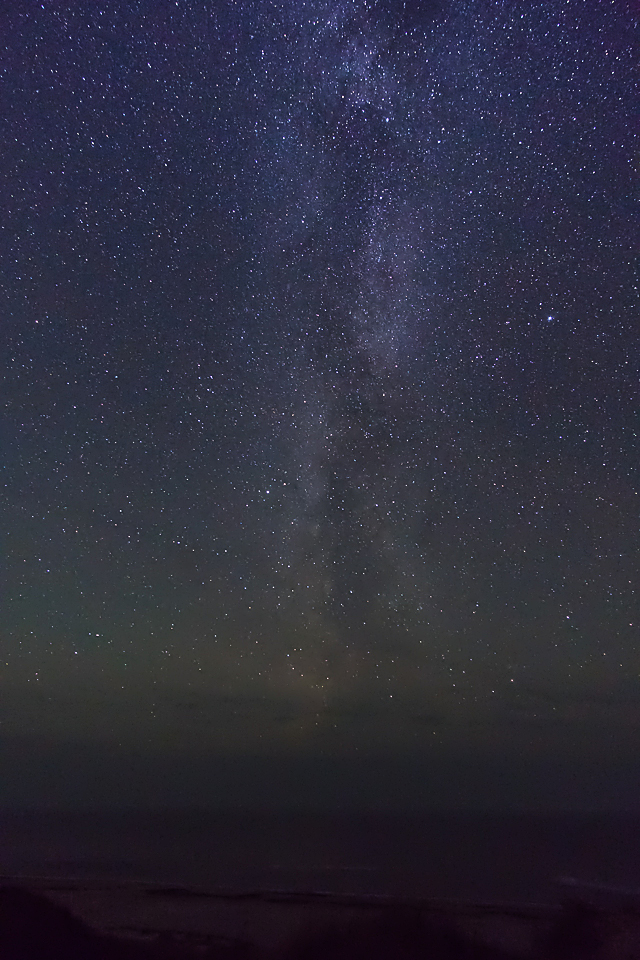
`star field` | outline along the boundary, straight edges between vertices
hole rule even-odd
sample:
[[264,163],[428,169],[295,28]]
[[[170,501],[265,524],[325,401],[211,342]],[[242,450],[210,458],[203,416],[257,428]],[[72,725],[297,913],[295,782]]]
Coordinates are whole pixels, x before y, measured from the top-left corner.
[[591,0],[409,2],[356,0],[76,3],[47,0],[2,12],[3,141],[5,153],[1,211],[5,522],[1,643],[2,736],[247,755],[443,754],[632,759],[625,746],[640,726],[638,463],[639,360],[632,88],[637,78],[637,20],[629,3]]

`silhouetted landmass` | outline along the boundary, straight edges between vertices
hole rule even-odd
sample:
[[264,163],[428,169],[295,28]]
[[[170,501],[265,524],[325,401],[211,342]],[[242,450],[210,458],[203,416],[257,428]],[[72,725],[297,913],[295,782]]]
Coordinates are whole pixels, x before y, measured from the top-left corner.
[[[4,960],[141,960],[175,960],[198,956],[210,960],[259,958],[260,953],[249,945],[240,943],[207,947],[197,951],[183,947],[131,943],[96,933],[64,907],[53,903],[46,897],[16,886],[0,888],[0,957]],[[475,943],[452,931],[426,925],[416,911],[399,908],[385,911],[383,916],[373,920],[304,933],[279,955],[278,960],[383,960],[486,960],[509,960],[509,954]]]
[[0,887],[0,960],[182,960],[190,954],[156,945],[129,943],[95,932],[65,908],[52,902],[46,897],[18,886]]
[[97,932],[66,908],[29,889],[14,884],[0,888],[0,960],[170,960],[289,960],[624,960],[637,960],[640,956],[640,917],[627,910],[619,912],[603,910],[586,903],[567,901],[554,919],[542,927],[536,946],[513,953],[465,934],[456,928],[453,913],[450,923],[430,919],[416,906],[388,905],[370,917],[322,926],[312,925],[290,940],[287,946],[275,951],[262,950],[247,941],[208,936],[181,943],[179,933],[145,931],[156,938],[152,942],[139,942]]
[[[576,902],[566,902],[558,918],[541,942],[540,955],[545,960],[595,960],[603,956],[612,956],[611,952],[606,952],[608,945],[615,935],[615,924],[611,916],[587,904]],[[636,952],[630,956],[640,957],[640,952]]]
[[501,950],[473,941],[454,930],[435,926],[425,922],[418,911],[399,908],[385,911],[384,915],[373,921],[365,921],[341,927],[332,927],[321,932],[309,933],[297,939],[282,955],[282,960],[472,960],[514,960],[513,956]]

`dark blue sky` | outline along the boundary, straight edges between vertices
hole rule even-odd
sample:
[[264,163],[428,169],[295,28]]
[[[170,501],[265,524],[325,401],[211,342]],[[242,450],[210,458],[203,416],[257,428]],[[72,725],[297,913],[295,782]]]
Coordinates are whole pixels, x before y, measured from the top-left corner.
[[[45,2],[8,6],[2,14],[2,362],[5,369],[2,690],[0,745],[8,765],[25,762],[10,802],[100,799],[95,770],[121,770],[135,754],[157,772],[110,795],[110,802],[147,802],[160,780],[192,782],[192,799],[208,802],[205,769],[302,769],[304,802],[340,802],[343,772],[362,757],[369,802],[383,801],[391,768],[412,771],[393,802],[572,805],[628,804],[639,776],[633,743],[640,731],[638,464],[639,359],[633,128],[638,41],[633,3],[588,0],[403,2]],[[260,790],[238,773],[233,803],[260,802]],[[284,775],[273,796],[292,799],[302,780]]]

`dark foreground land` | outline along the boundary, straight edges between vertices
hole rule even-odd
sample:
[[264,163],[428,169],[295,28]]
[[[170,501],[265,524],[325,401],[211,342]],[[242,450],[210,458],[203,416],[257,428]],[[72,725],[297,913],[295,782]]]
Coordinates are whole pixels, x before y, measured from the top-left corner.
[[115,887],[109,889],[96,886],[38,880],[11,882],[7,878],[0,887],[0,960],[190,960],[231,960],[404,960],[599,960],[640,959],[640,911],[631,903],[598,906],[574,896],[557,907],[479,905],[352,898],[297,894],[216,894],[183,889]]

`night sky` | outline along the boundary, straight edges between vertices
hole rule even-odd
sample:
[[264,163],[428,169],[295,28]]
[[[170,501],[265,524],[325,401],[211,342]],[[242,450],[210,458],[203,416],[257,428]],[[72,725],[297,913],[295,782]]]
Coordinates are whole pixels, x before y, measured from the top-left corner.
[[48,0],[4,5],[1,17],[2,143],[0,319],[4,378],[0,720],[1,802],[242,803],[626,806],[640,790],[639,332],[636,261],[637,6],[629,0],[237,0]]

